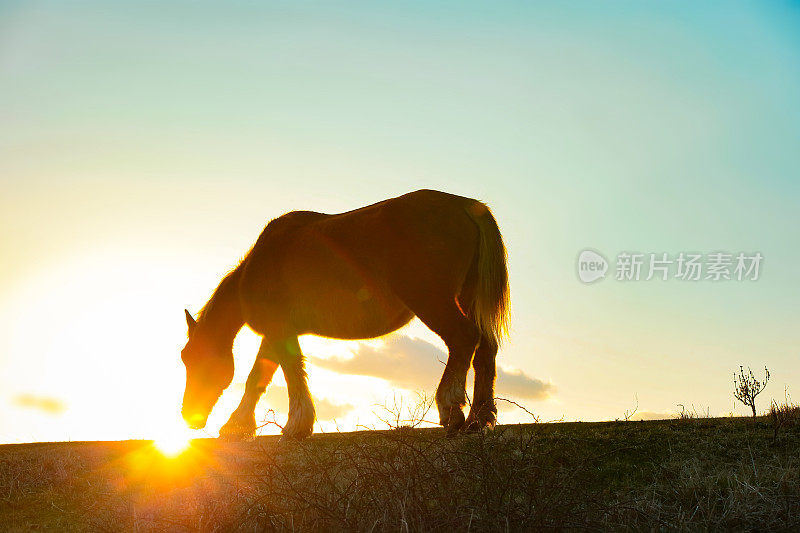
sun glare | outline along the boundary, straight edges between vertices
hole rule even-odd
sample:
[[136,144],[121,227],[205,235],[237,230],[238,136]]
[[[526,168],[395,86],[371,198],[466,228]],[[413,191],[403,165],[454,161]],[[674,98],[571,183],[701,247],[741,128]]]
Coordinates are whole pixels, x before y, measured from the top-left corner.
[[176,430],[167,432],[154,440],[154,445],[163,455],[171,457],[179,455],[189,447],[191,443],[191,437],[187,431]]

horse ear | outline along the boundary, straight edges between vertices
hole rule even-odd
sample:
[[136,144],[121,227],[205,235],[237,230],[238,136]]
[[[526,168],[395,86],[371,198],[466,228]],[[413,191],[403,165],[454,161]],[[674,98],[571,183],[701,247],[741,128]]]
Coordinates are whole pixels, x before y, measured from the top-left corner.
[[185,315],[188,328],[188,332],[190,336],[196,326],[196,322],[195,320],[187,309],[185,309]]

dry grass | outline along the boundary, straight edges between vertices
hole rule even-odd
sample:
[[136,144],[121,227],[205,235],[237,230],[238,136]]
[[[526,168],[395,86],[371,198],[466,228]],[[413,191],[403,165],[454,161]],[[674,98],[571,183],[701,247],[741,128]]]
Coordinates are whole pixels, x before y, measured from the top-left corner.
[[792,402],[787,392],[783,403],[772,402],[768,415],[769,418],[772,422],[774,433],[774,438],[778,438],[779,433],[786,428],[795,427],[800,425],[800,406]]
[[163,458],[146,442],[37,444],[0,447],[0,530],[56,529],[60,530],[293,531],[366,530],[497,531],[546,529],[792,529],[800,525],[800,424],[785,425],[776,433],[771,419],[695,419],[635,422],[540,424],[501,427],[489,433],[447,439],[441,429],[409,429],[318,435],[304,442],[280,443],[274,437],[263,437],[252,443],[224,443],[213,440],[195,441],[193,449],[174,459]]

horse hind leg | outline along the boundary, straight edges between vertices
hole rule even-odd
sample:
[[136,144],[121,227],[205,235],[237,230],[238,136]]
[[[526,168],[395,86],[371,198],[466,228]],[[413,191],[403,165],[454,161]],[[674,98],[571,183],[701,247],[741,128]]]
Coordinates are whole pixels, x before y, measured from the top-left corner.
[[421,303],[411,303],[409,307],[425,325],[441,337],[448,349],[448,359],[436,393],[436,401],[441,424],[451,434],[461,429],[465,421],[463,409],[466,403],[466,379],[480,336],[478,328],[460,309],[454,297],[450,297]]
[[[472,363],[474,374],[474,382],[473,395],[468,417],[463,427],[466,431],[471,431],[494,427],[497,419],[497,410],[495,402],[496,357],[498,349],[498,344],[493,335],[482,332]],[[460,308],[468,310],[467,317],[476,324],[473,308],[476,290],[475,281],[477,274],[474,263],[458,299]]]
[[483,334],[473,360],[474,378],[474,387],[472,403],[464,428],[468,430],[477,430],[494,427],[497,419],[497,409],[494,396],[494,390],[496,374],[496,357],[498,346],[495,339]]

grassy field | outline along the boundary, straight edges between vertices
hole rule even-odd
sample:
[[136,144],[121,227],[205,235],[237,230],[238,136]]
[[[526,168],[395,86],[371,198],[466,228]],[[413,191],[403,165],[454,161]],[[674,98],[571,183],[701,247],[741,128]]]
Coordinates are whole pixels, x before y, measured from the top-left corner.
[[188,451],[170,459],[145,441],[0,445],[0,530],[163,530],[188,531],[416,530],[467,531],[555,529],[797,529],[800,525],[800,426],[776,427],[769,418],[751,419],[699,419],[635,422],[537,424],[498,427],[494,432],[447,438],[440,429],[411,429],[316,435],[307,441],[282,443],[275,437],[262,437],[251,443],[227,443],[215,440],[196,440]]

